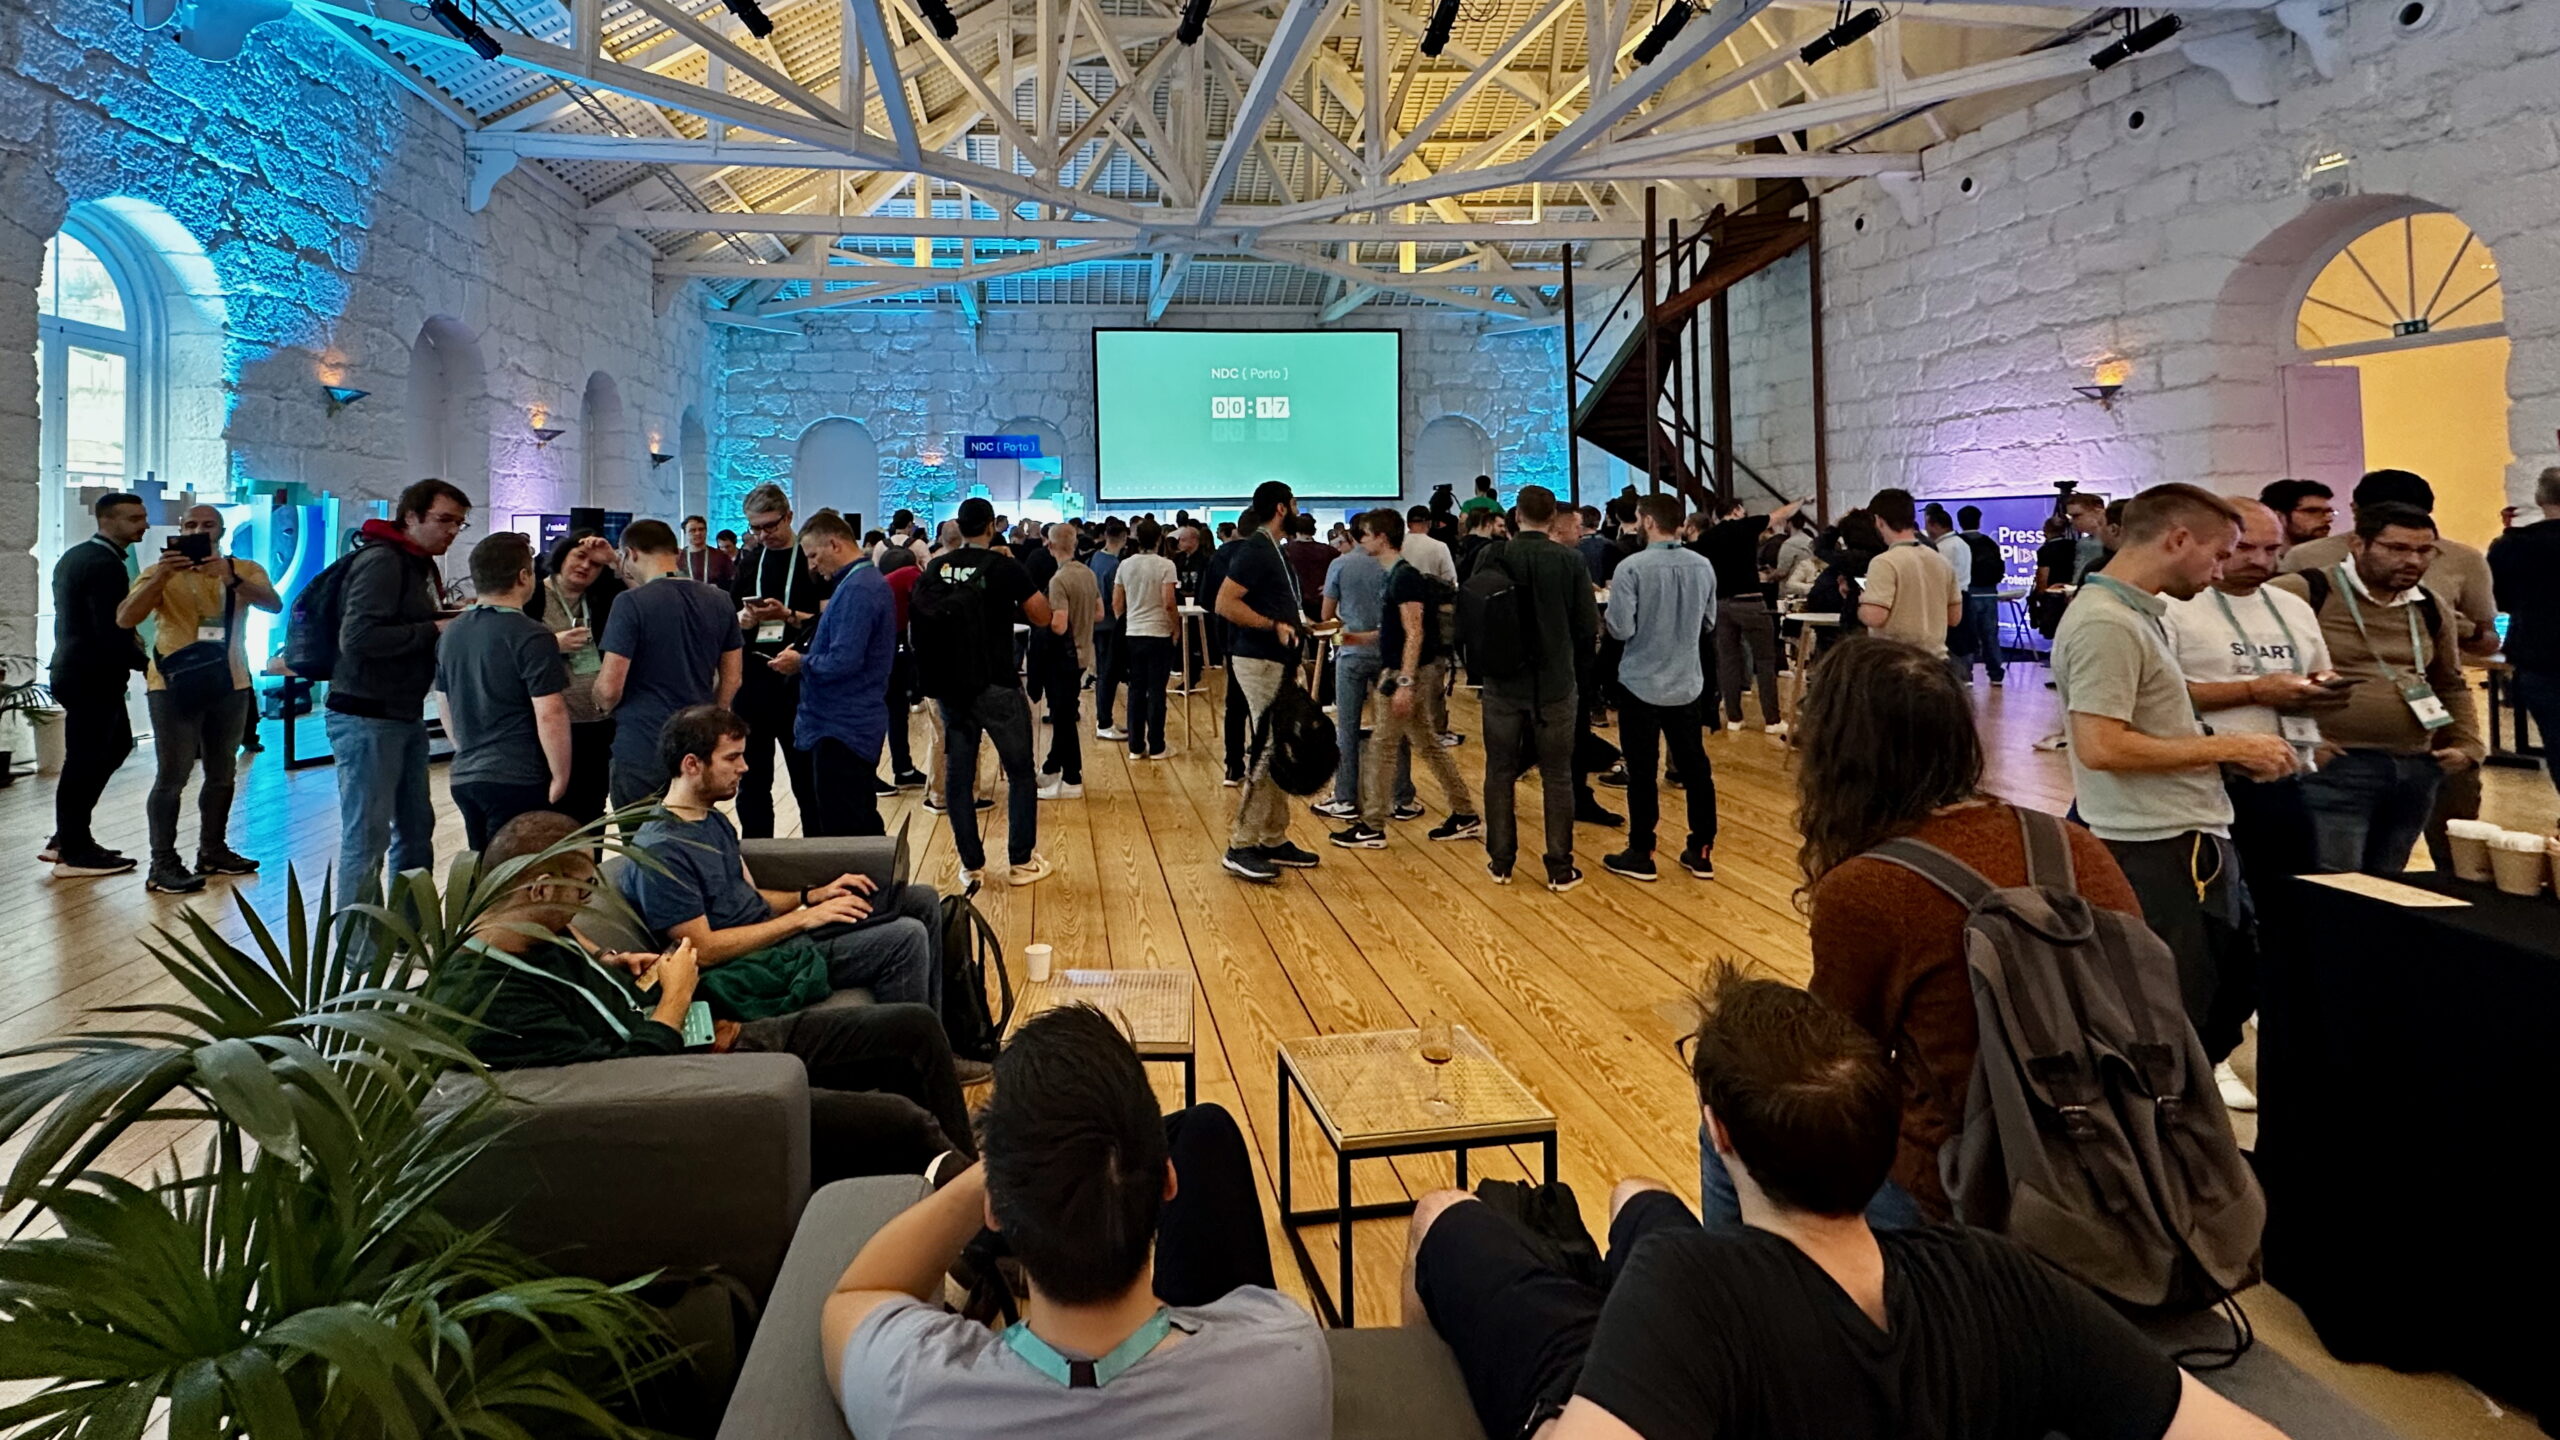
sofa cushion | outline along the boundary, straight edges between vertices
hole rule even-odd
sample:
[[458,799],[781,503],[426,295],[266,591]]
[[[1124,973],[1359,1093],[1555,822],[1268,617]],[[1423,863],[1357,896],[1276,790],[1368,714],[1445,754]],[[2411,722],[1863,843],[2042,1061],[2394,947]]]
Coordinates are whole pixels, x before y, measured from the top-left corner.
[[719,1430],[719,1440],[850,1440],[849,1430],[826,1382],[818,1337],[823,1304],[850,1261],[878,1228],[927,1193],[921,1176],[851,1178],[822,1187],[809,1198]]
[[1435,1333],[1424,1328],[1328,1330],[1327,1339],[1333,1367],[1335,1406],[1334,1440],[1485,1440],[1453,1355]]

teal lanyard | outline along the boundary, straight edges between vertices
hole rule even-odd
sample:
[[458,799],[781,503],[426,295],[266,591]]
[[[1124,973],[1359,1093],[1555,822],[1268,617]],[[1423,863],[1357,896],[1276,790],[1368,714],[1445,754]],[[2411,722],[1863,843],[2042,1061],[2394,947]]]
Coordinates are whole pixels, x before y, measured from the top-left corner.
[[2161,617],[2140,602],[2140,592],[2111,577],[2101,574],[2087,576],[2087,583],[2099,588],[2145,619],[2162,643],[2164,649],[2174,652]]
[[[2250,661],[2254,674],[2264,675],[2266,670],[2255,643],[2242,628],[2225,594],[2217,589],[2213,592],[2223,614]],[[2293,672],[2298,675],[2305,673],[2301,649],[2270,595],[2261,587],[2258,593],[2271,618],[2285,639]]]
[[790,611],[796,580],[797,566],[786,556],[786,573],[781,595],[777,597],[771,596],[767,590],[766,557],[776,552],[773,547],[766,546],[757,558],[755,588],[759,598],[778,598]]
[[1005,1345],[1042,1375],[1068,1388],[1097,1389],[1109,1384],[1153,1351],[1174,1327],[1169,1311],[1160,1307],[1151,1318],[1106,1355],[1094,1360],[1070,1359],[1034,1333],[1025,1321],[1007,1327],[1003,1335]]
[[[2405,689],[2409,688],[2397,668],[2382,660],[2375,650],[2359,603],[2349,567],[2344,561],[2336,565],[2337,587],[2347,602],[2351,617],[2367,652],[2392,683]],[[2423,670],[2427,659],[2415,601],[2412,596],[2398,607],[2404,609],[2410,633],[2412,662]]]

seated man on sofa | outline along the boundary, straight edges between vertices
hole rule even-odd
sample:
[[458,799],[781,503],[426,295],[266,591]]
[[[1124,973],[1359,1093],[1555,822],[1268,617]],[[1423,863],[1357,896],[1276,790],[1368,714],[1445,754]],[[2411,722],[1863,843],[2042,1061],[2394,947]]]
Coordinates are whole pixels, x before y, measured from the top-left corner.
[[[600,882],[590,851],[569,842],[579,823],[558,812],[534,810],[503,825],[481,857],[489,869],[529,857],[543,857],[519,874],[513,890],[474,927],[474,944],[512,960],[483,956],[439,979],[438,998],[480,1021],[466,1043],[492,1069],[512,1070],[684,1052],[686,1014],[698,997],[699,969],[693,942],[681,939],[665,954],[605,952],[580,936],[575,921]],[[971,1145],[967,1112],[940,1017],[920,1004],[821,1007],[744,1021],[716,1019],[707,1049],[714,1053],[786,1052],[802,1059],[809,1076],[812,1183],[872,1174],[921,1173],[934,1156]]]
[[626,883],[644,923],[667,942],[690,941],[703,968],[717,966],[786,942],[814,945],[827,954],[830,981],[836,989],[867,988],[881,1003],[920,1003],[940,1012],[941,973],[938,952],[939,899],[928,885],[910,885],[897,895],[874,896],[871,878],[849,873],[823,886],[797,892],[760,890],[743,862],[738,831],[717,805],[736,796],[746,768],[747,722],[725,707],[704,704],[671,715],[661,733],[660,752],[668,777],[663,813],[640,827],[630,843],[657,863],[632,865]]
[[1548,1267],[1512,1222],[1460,1191],[1426,1195],[1413,1218],[1405,1323],[1432,1326],[1452,1347],[1487,1435],[1566,1440],[1669,1440],[1746,1435],[1778,1440],[1930,1435],[1982,1440],[2037,1440],[2057,1432],[2082,1440],[2282,1440],[2279,1431],[2199,1384],[2096,1296],[2001,1237],[1954,1227],[1875,1232],[1862,1214],[1895,1155],[1900,1093],[1882,1047],[1846,1016],[1805,991],[1719,966],[1710,979],[1691,1057],[1706,1132],[1733,1174],[1743,1227],[1708,1231],[1662,1183],[1630,1179],[1613,1194],[1607,1296]]
[[[1137,1054],[1113,1023],[1091,1007],[1069,1005],[1026,1021],[997,1057],[994,1098],[982,1117],[985,1162],[942,1176],[941,1188],[881,1228],[850,1264],[825,1304],[821,1328],[826,1375],[855,1437],[1051,1436],[1151,1440],[1306,1440],[1332,1432],[1330,1357],[1311,1314],[1277,1291],[1244,1138],[1224,1109],[1203,1104],[1164,1118]],[[999,1333],[938,1306],[946,1274],[986,1226],[1000,1235],[1029,1278],[1024,1320]]]

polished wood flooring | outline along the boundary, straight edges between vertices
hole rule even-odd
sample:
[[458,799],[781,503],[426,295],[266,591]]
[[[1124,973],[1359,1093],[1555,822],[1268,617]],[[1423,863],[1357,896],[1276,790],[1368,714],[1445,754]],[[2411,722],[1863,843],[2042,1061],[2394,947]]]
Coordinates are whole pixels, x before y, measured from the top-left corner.
[[[1199,1094],[1232,1110],[1256,1146],[1267,1213],[1275,1214],[1276,1043],[1295,1036],[1411,1026],[1434,1014],[1473,1029],[1560,1118],[1562,1170],[1597,1234],[1611,1183],[1628,1174],[1654,1175],[1695,1199],[1697,1108],[1672,1042],[1686,1028],[1686,991],[1700,963],[1720,955],[1797,982],[1810,972],[1805,923],[1796,908],[1788,751],[1755,728],[1709,738],[1719,797],[1718,879],[1702,883],[1668,867],[1659,883],[1635,884],[1600,869],[1623,832],[1579,826],[1576,852],[1589,881],[1564,897],[1536,885],[1537,787],[1521,788],[1521,882],[1494,886],[1478,842],[1432,843],[1422,834],[1444,809],[1427,775],[1419,780],[1431,818],[1395,827],[1384,851],[1343,851],[1326,844],[1327,823],[1294,804],[1291,836],[1324,859],[1270,887],[1239,883],[1219,866],[1235,794],[1221,786],[1218,672],[1205,692],[1173,704],[1171,762],[1129,764],[1123,745],[1093,741],[1085,714],[1085,798],[1042,805],[1040,847],[1058,873],[1033,887],[992,886],[980,899],[1013,955],[1034,939],[1054,945],[1060,967],[1185,969],[1198,976]],[[33,856],[51,826],[51,781],[23,778],[0,794],[0,833],[13,848],[0,877],[0,1050],[107,1023],[93,1008],[172,994],[142,942],[152,927],[175,921],[181,901],[147,894],[138,876],[55,882]],[[243,933],[234,897],[278,914],[288,863],[312,886],[334,855],[338,817],[333,770],[282,771],[272,723],[266,752],[245,768],[232,827],[234,847],[267,863],[266,875],[213,887],[194,903],[223,932]],[[2262,1334],[2419,1435],[2533,1434],[2455,1381],[2334,1365],[2281,1296],[2251,1298]],[[1976,689],[1999,793],[2058,811],[2069,802],[2067,765],[2030,747],[2055,716],[2040,670],[2020,666],[2005,690]],[[1354,1243],[1362,1321],[1391,1322],[1402,1250],[1401,1221],[1364,1222]],[[118,775],[98,813],[100,839],[137,856],[148,852],[141,804],[150,780],[148,745]],[[1356,1201],[1393,1200],[1452,1182],[1445,1156],[1361,1162],[1355,1169]],[[950,886],[958,873],[948,828],[908,794],[886,803],[889,823],[914,822],[921,878]],[[2492,773],[2489,817],[2521,826],[2548,823],[2553,795],[2540,775]],[[1324,1203],[1334,1182],[1331,1154],[1300,1124],[1293,1182],[1300,1207]],[[1454,753],[1472,785],[1482,772],[1474,703],[1462,689],[1451,722],[1470,739]],[[1539,1155],[1528,1147],[1475,1154],[1478,1176],[1527,1178]],[[166,1153],[165,1133],[131,1142],[110,1163],[138,1171]],[[442,854],[458,849],[463,832],[436,769]],[[1336,1255],[1328,1229],[1307,1238],[1328,1278]],[[984,816],[990,854],[1003,854],[1003,806]],[[1304,1294],[1273,1221],[1283,1286]],[[1677,838],[1679,793],[1668,792],[1666,834]],[[193,793],[180,832],[193,853]]]

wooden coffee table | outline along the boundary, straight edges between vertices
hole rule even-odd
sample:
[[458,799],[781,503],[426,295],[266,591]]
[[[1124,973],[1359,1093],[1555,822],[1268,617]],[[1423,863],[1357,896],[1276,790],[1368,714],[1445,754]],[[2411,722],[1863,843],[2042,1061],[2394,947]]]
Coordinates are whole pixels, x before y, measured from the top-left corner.
[[1048,981],[1031,983],[1021,992],[1013,1024],[1017,1028],[1035,1014],[1062,1005],[1086,1003],[1112,1017],[1130,1037],[1141,1061],[1178,1063],[1182,1066],[1185,1107],[1196,1103],[1196,1064],[1194,978],[1187,970],[1069,970],[1054,972]]
[[[1544,1178],[1552,1185],[1557,1173],[1557,1127],[1554,1115],[1464,1027],[1453,1027],[1454,1060],[1437,1068],[1421,1060],[1418,1029],[1289,1039],[1279,1046],[1278,1200],[1288,1240],[1326,1325],[1341,1328],[1355,1323],[1356,1301],[1352,1249],[1353,1221],[1411,1215],[1413,1200],[1364,1205],[1351,1204],[1351,1161],[1447,1151],[1454,1154],[1458,1188],[1468,1187],[1468,1149],[1534,1141],[1544,1144]],[[1295,1091],[1336,1153],[1336,1202],[1330,1209],[1292,1209],[1292,1139],[1290,1094]],[[1340,1307],[1338,1311],[1302,1239],[1300,1227],[1321,1224],[1337,1226]],[[1445,1111],[1432,1107],[1436,1072]]]

